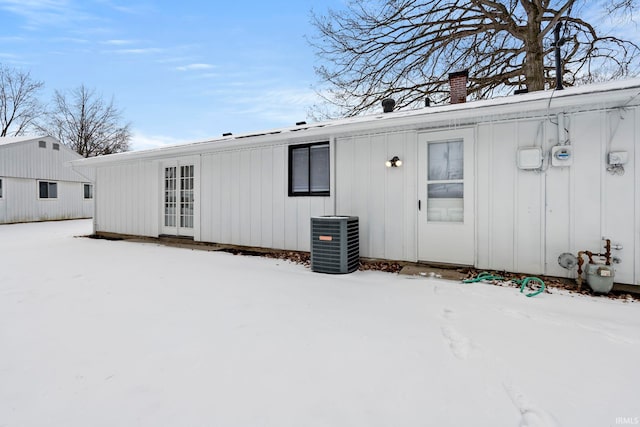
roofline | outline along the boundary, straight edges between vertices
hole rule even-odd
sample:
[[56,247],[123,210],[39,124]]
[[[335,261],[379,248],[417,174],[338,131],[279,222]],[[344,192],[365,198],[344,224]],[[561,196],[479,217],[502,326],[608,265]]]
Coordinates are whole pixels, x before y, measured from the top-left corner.
[[[335,136],[385,128],[398,128],[413,124],[420,123],[426,129],[432,124],[445,120],[449,123],[458,126],[465,125],[459,121],[475,117],[485,117],[526,112],[528,117],[541,116],[540,111],[553,111],[575,105],[575,98],[598,94],[609,94],[609,96],[599,96],[593,101],[577,105],[577,112],[595,108],[608,108],[623,107],[631,103],[640,96],[640,79],[625,80],[568,88],[562,91],[548,90],[464,103],[426,107],[419,109],[367,115],[263,131],[234,135],[182,144],[76,160],[71,162],[76,166],[97,166],[110,163],[193,155],[208,152],[276,142],[286,143],[303,139],[309,141],[324,139]],[[626,96],[628,100],[620,105]],[[514,105],[520,106],[514,111]]]

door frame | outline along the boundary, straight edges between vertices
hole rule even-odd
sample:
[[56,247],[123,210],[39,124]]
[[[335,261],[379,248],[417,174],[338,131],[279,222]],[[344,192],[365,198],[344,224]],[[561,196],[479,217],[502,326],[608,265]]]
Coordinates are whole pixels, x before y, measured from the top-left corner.
[[[200,237],[200,207],[201,203],[200,192],[200,156],[192,156],[183,158],[167,160],[159,162],[159,183],[158,190],[160,195],[158,212],[159,216],[159,235],[167,235],[181,237],[189,237],[199,241]],[[179,227],[179,214],[180,166],[194,166],[193,177],[193,227],[189,228]],[[176,226],[166,227],[164,223],[165,218],[164,214],[165,202],[165,168],[176,167],[177,176],[176,177],[177,182],[176,189],[177,194],[176,201],[177,205],[176,210]]]
[[[465,127],[452,130],[423,131],[418,133],[417,141],[418,145],[417,150],[418,155],[417,168],[417,195],[419,207],[417,214],[417,259],[420,261],[459,265],[476,265],[477,255],[477,228],[475,163],[476,159],[476,127]],[[427,192],[428,170],[428,144],[433,143],[450,141],[462,139],[463,143],[463,222],[428,222],[427,217],[428,207]],[[435,249],[428,243],[432,238],[434,242]]]

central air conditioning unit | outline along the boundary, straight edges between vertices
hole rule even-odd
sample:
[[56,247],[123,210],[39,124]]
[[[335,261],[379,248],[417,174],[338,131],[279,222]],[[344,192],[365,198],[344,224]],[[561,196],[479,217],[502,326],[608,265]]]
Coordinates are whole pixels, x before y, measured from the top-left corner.
[[315,272],[334,274],[341,274],[350,273],[357,270],[359,266],[359,218],[354,216],[323,216],[311,218],[311,269]]

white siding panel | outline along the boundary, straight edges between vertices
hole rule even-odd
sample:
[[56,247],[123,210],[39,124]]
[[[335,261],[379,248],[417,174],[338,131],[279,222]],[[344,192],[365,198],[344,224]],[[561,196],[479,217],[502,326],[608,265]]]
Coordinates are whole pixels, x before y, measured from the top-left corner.
[[[621,244],[624,248],[620,251],[614,250],[614,255],[619,256],[622,262],[616,266],[616,281],[624,283],[635,283],[634,274],[634,262],[640,255],[635,249],[635,236],[632,232],[636,218],[634,191],[640,184],[636,176],[636,165],[631,161],[624,165],[624,175],[618,175],[606,172],[604,176],[603,187],[603,226],[602,235],[610,238],[613,243]],[[635,157],[634,147],[635,131],[636,127],[634,122],[635,112],[620,109],[605,113],[605,120],[603,144],[604,161],[600,167],[601,171],[607,167],[607,156],[610,151],[626,151],[631,159]]]
[[85,201],[83,197],[83,184],[79,182],[56,181],[50,180],[57,183],[57,199],[39,199],[38,180],[31,179],[3,177],[3,197],[0,201],[0,223],[7,223],[85,218],[90,218],[93,214],[93,205],[91,200]]
[[[557,261],[560,254],[567,252],[576,253],[574,241],[575,235],[575,221],[574,217],[575,207],[575,197],[573,197],[574,169],[569,167],[550,167],[546,174],[546,184],[545,188],[546,202],[546,263],[545,274],[561,277],[575,277],[575,273],[562,268]],[[553,145],[557,139],[555,135],[551,136],[551,131],[548,139],[553,139]]]
[[601,201],[601,182],[603,173],[603,159],[601,137],[601,128],[605,123],[601,113],[573,115],[569,128],[574,151],[574,163],[572,167],[572,197],[575,204],[574,212],[575,218],[575,226],[573,230],[576,245],[573,252],[581,250],[590,250],[597,253],[601,245],[602,234],[600,205]]
[[159,202],[159,168],[156,162],[137,162],[121,165],[97,168],[97,181],[95,195],[98,208],[94,222],[96,231],[101,231],[146,236],[158,236]]
[[488,237],[490,241],[490,265],[493,269],[513,271],[515,266],[514,251],[515,202],[517,189],[515,160],[516,156],[516,128],[513,122],[499,123],[493,125],[492,139],[490,143],[492,155],[492,168],[489,172],[490,176],[491,195],[489,199],[479,201],[479,203],[489,203],[490,231]]
[[[544,274],[544,234],[543,230],[544,222],[544,174],[536,171],[516,170],[517,188],[516,194],[515,215],[515,271],[534,274]],[[517,123],[516,133],[518,147],[543,146],[544,130],[544,125],[542,121],[522,121]]]
[[367,251],[372,258],[384,258],[387,250],[387,211],[395,208],[388,205],[392,196],[389,192],[388,181],[394,176],[396,181],[402,177],[402,169],[385,167],[385,162],[390,158],[387,135],[374,135],[369,138],[361,138],[356,147],[357,152],[367,154],[355,158],[356,165],[363,169],[360,173],[356,167],[356,177],[369,182],[365,189],[362,183],[357,190],[358,210],[365,213],[364,218],[369,236]]
[[272,202],[273,215],[272,220],[273,228],[273,248],[286,248],[286,231],[285,202],[288,197],[288,183],[287,172],[288,168],[287,157],[288,156],[287,147],[283,146],[276,146],[272,148],[273,152],[273,171]]
[[250,239],[249,246],[262,246],[262,232],[263,220],[265,223],[265,227],[270,228],[271,221],[267,222],[267,218],[263,218],[262,214],[263,202],[263,198],[269,198],[270,194],[263,195],[261,182],[262,178],[262,160],[269,157],[264,155],[261,149],[255,149],[250,151],[250,168],[249,172],[250,178],[250,187],[247,194],[250,198],[249,209],[249,213],[250,220],[247,224],[250,232]]
[[91,181],[93,177],[91,170],[83,171],[86,176],[81,175],[65,163],[82,157],[60,143],[60,150],[52,150],[53,138],[40,138],[48,143],[46,148],[39,148],[38,139],[24,142],[5,145],[0,145],[0,176],[37,179],[46,179],[58,181],[85,182]]
[[490,123],[478,127],[477,131],[476,170],[476,240],[476,264],[478,268],[489,269],[491,264],[491,238],[492,224],[491,220],[492,206],[489,201],[492,199],[493,192],[491,186],[493,181],[491,173],[493,169],[493,146],[492,142],[493,138],[493,127]]
[[274,192],[278,187],[274,186],[274,177],[275,173],[273,159],[274,155],[274,151],[272,147],[261,148],[260,153],[256,150],[262,161],[258,165],[259,171],[258,180],[256,187],[260,192],[261,200],[260,209],[255,209],[261,224],[259,241],[261,246],[270,247],[274,247],[274,242],[273,235],[276,228],[276,224],[274,220],[274,203],[278,203],[274,199]]
[[[395,132],[393,133],[341,138],[337,143],[336,179],[338,188],[336,196],[337,214],[358,216],[360,225],[360,252],[363,257],[411,260],[416,260],[416,235],[415,212],[417,212],[416,173],[416,132]],[[386,168],[385,162],[396,155],[404,162],[400,168]]]
[[634,280],[633,284],[640,285],[640,183],[640,108],[636,108],[634,113],[635,123],[633,137],[631,139],[634,144],[634,155],[630,155],[629,159],[635,159],[635,171],[634,175],[635,197],[635,223],[634,228],[635,232],[634,255],[633,259],[635,259],[634,276]]
[[[267,147],[258,147],[249,149],[211,153],[203,156],[202,167],[202,207],[203,227],[201,237],[203,241],[259,247],[308,251],[310,247],[310,216],[330,214],[333,203],[331,197],[289,197],[287,176],[288,150],[285,144]],[[212,167],[218,171],[213,173]]]

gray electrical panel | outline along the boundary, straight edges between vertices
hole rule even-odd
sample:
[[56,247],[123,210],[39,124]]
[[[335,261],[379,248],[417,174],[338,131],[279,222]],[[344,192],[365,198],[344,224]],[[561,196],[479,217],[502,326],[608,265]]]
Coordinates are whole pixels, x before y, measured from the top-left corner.
[[350,273],[357,270],[359,266],[359,218],[354,216],[323,216],[311,218],[311,271],[333,274],[341,274]]

